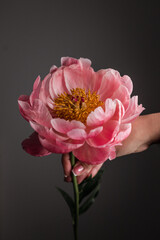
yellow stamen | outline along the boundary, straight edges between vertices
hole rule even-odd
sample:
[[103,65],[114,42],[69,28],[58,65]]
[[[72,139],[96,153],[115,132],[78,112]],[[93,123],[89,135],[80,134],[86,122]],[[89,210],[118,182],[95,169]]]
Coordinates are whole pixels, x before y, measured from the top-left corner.
[[98,107],[103,105],[103,102],[99,100],[99,95],[96,94],[96,92],[91,93],[91,91],[85,92],[85,90],[80,88],[75,88],[77,89],[71,89],[71,94],[63,93],[58,95],[58,97],[54,100],[53,105],[54,103],[54,109],[52,110],[53,114],[59,118],[60,118],[71,121],[72,120],[77,120],[82,122],[85,123],[88,116],[94,109]]

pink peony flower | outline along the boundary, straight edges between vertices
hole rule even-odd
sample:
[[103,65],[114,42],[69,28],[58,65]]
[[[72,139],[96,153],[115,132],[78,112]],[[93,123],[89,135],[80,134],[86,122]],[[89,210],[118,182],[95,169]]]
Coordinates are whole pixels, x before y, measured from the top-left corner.
[[96,72],[90,67],[92,61],[84,58],[76,59],[64,56],[61,60],[61,67],[52,66],[49,73],[41,83],[39,76],[35,81],[32,92],[30,96],[21,95],[18,100],[20,112],[23,117],[27,120],[35,131],[29,138],[23,141],[22,145],[25,151],[34,156],[43,156],[52,153],[63,153],[72,152],[81,161],[90,164],[98,164],[103,162],[108,159],[113,160],[116,156],[115,145],[121,145],[123,140],[128,137],[131,131],[131,123],[144,109],[142,105],[138,105],[138,96],[130,97],[133,87],[132,81],[129,76],[125,75],[121,77],[118,71],[111,69],[103,69]]

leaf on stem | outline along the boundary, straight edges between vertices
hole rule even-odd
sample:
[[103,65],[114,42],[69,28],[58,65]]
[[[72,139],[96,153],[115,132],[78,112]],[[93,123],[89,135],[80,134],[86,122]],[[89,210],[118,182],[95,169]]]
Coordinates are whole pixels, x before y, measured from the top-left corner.
[[75,215],[74,211],[75,212],[74,202],[67,192],[66,192],[60,188],[57,187],[57,190],[60,192],[67,204],[69,206],[72,217],[73,220],[74,218],[74,213]]
[[92,193],[89,197],[81,206],[79,210],[79,214],[81,214],[87,211],[95,201],[95,199],[98,195],[100,186],[100,184],[98,184]]

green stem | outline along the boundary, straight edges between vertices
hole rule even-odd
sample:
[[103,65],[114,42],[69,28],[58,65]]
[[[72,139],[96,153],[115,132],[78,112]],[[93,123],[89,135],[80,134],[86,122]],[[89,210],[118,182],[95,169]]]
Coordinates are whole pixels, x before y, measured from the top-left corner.
[[[74,234],[75,240],[78,240],[78,229],[79,213],[79,192],[77,180],[76,176],[72,173],[73,186],[74,192],[75,208],[75,214],[73,224]],[[75,158],[72,152],[70,153],[71,159],[71,164],[72,168],[74,167],[75,163]]]

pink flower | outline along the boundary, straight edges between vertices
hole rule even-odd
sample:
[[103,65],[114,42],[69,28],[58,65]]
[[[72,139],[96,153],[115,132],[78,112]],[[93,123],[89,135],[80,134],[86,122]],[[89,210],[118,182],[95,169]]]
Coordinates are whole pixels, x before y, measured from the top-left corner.
[[81,161],[90,164],[98,164],[103,162],[109,158],[111,160],[116,157],[115,145],[121,145],[123,140],[128,137],[131,131],[131,123],[144,109],[142,105],[138,105],[138,96],[130,97],[133,87],[130,77],[125,75],[121,77],[118,71],[111,69],[103,69],[96,72],[90,67],[92,61],[84,58],[76,59],[64,56],[61,60],[61,67],[52,66],[49,73],[41,83],[39,76],[35,81],[32,92],[30,96],[21,95],[18,100],[20,112],[23,117],[27,120],[35,131],[29,138],[23,141],[22,145],[25,151],[34,156],[43,156],[52,153],[63,153],[72,152]]

